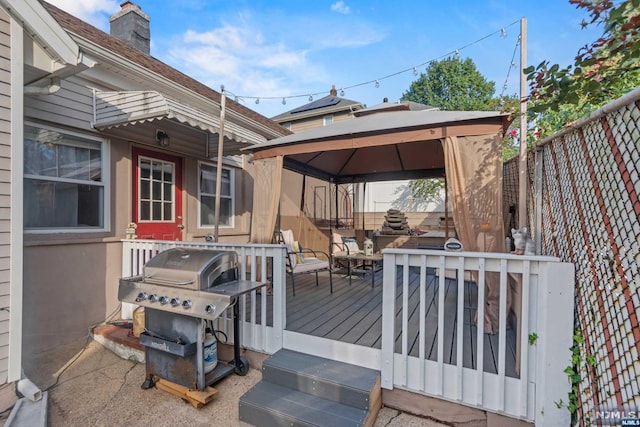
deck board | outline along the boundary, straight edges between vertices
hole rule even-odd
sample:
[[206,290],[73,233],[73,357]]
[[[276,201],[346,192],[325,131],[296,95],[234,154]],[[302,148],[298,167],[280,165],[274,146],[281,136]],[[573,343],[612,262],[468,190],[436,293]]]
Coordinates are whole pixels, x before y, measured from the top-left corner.
[[[371,276],[353,277],[351,286],[348,277],[337,272],[333,273],[333,294],[329,288],[329,277],[327,272],[320,272],[319,286],[316,286],[314,273],[295,276],[296,296],[292,293],[291,279],[287,275],[287,330],[378,349],[381,348],[382,320],[382,270],[375,273],[375,286],[371,289]],[[426,359],[437,361],[437,342],[439,333],[444,333],[444,363],[456,364],[457,334],[457,280],[445,278],[445,306],[444,331],[438,331],[438,299],[439,277],[434,274],[427,274],[425,288],[425,330],[423,338],[419,336],[420,313],[419,308],[419,274],[412,269],[409,275],[408,340],[407,351],[410,356],[419,357],[420,339],[424,340]],[[477,304],[477,287],[474,282],[464,281],[463,350],[463,366],[475,369],[477,361],[477,327],[475,323]],[[499,336],[484,334],[484,371],[497,373]],[[402,324],[403,278],[402,268],[398,268],[395,313],[396,336],[394,348],[397,353],[402,351],[400,328]],[[505,371],[507,376],[517,377],[515,366],[516,335],[514,329],[508,329],[506,339],[507,347]],[[266,296],[269,300],[267,315],[267,324],[272,326],[271,296]],[[266,297],[264,293],[257,295],[257,319],[260,324],[260,299]]]

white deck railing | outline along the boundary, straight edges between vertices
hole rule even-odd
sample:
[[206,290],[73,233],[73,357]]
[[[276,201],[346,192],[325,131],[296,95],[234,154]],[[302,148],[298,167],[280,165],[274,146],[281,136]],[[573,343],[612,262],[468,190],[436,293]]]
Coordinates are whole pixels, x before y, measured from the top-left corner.
[[[240,279],[262,282],[271,281],[272,298],[260,298],[259,306],[255,291],[240,297],[238,302],[239,308],[241,329],[240,333],[242,346],[249,349],[271,354],[282,348],[286,312],[285,307],[285,262],[286,250],[282,245],[264,244],[234,244],[199,242],[142,240],[123,240],[122,277],[129,277],[142,274],[142,268],[147,261],[160,252],[175,247],[205,248],[217,250],[230,250],[238,253]],[[229,344],[233,341],[233,325],[230,307],[217,320],[216,327],[227,335]],[[131,318],[132,306],[123,304],[122,318]],[[273,326],[267,326],[267,312],[273,310]],[[266,307],[269,302],[272,306]]]
[[[399,388],[534,422],[538,425],[568,425],[570,421],[569,411],[560,402],[566,401],[570,386],[563,369],[570,364],[570,348],[572,344],[574,272],[573,264],[561,263],[557,258],[520,256],[508,254],[392,249],[384,250],[382,333],[381,350],[286,331],[286,290],[285,249],[279,245],[233,244],[194,242],[138,240],[123,240],[122,276],[126,277],[140,274],[144,263],[159,252],[174,247],[197,247],[236,251],[239,256],[241,279],[261,281],[269,277],[274,298],[260,298],[259,311],[255,292],[240,298],[242,347],[271,354],[283,347],[381,370],[382,386],[387,389]],[[437,334],[436,361],[426,358],[425,337],[431,327],[443,332],[447,315],[445,303],[445,276],[457,277],[456,319],[464,319],[465,278],[472,279],[477,287],[477,319],[483,319],[485,303],[485,272],[499,277],[499,311],[497,373],[484,372],[484,339],[477,340],[475,351],[476,368],[464,367],[463,355],[469,344],[464,342],[463,321],[456,322],[455,364],[444,363],[444,333]],[[519,292],[514,302],[520,312],[517,335],[520,349],[516,361],[519,375],[515,377],[506,375],[507,286],[513,280]],[[419,356],[409,355],[409,267],[415,267],[419,272],[418,334]],[[434,268],[437,276],[437,324],[428,324],[425,318],[427,276],[433,278]],[[225,313],[219,320],[218,327],[232,339],[231,314]],[[267,326],[267,309],[273,309],[273,326]],[[483,322],[477,322],[476,336],[484,337]],[[396,303],[397,286],[402,286],[402,298]],[[395,352],[395,343],[400,333],[401,351]],[[396,313],[401,313],[401,323],[396,325]],[[397,276],[398,267],[402,267],[402,276]]]
[[[382,386],[388,389],[398,387],[531,421],[535,421],[536,425],[569,425],[570,417],[566,405],[560,409],[555,403],[566,402],[570,387],[564,370],[570,363],[570,349],[572,342],[574,269],[572,264],[562,263],[556,258],[483,253],[459,253],[436,251],[389,249],[384,251],[382,358],[381,362]],[[471,343],[464,340],[464,317],[465,279],[473,279],[477,287],[477,319],[483,319],[487,295],[485,291],[485,273],[492,273],[495,282],[499,283],[499,312],[497,373],[485,372],[483,359],[485,355],[484,340],[478,338],[475,350],[476,369],[463,366],[463,353]],[[445,295],[445,275],[457,278],[455,365],[444,363],[444,333],[437,333],[437,360],[428,360],[425,356],[425,338],[428,327],[443,331],[446,316]],[[510,280],[516,290],[513,302],[520,312],[516,333],[520,354],[516,361],[519,379],[506,375],[507,290]],[[413,357],[408,354],[409,307],[408,292],[410,266],[420,270],[419,333],[419,357]],[[427,274],[433,275],[434,268],[437,276],[437,325],[426,325],[424,314],[426,309],[425,289]],[[476,321],[476,337],[484,337],[484,322]],[[401,353],[394,352],[396,337],[401,334]],[[402,286],[402,299],[396,303],[396,286]],[[401,312],[401,325],[397,329],[395,320],[397,312]],[[398,267],[402,267],[402,275],[397,274]]]

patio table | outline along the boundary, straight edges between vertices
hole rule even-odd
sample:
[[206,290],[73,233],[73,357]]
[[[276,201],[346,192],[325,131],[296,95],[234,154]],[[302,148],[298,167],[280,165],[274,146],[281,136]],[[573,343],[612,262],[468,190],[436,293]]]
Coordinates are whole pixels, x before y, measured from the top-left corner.
[[[353,273],[361,273],[365,276],[368,271],[367,264],[369,264],[371,272],[371,287],[374,287],[375,272],[383,259],[383,255],[380,253],[375,253],[371,255],[366,255],[363,253],[357,253],[339,257],[339,259],[343,259],[347,260],[347,274],[349,277],[349,285],[351,285]],[[359,269],[352,268],[352,261],[361,261],[363,268]]]

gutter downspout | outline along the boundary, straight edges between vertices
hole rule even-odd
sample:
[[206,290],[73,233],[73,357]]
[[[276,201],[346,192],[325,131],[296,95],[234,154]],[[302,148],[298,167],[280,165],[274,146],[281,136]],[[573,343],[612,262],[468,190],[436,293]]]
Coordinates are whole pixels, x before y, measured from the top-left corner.
[[24,86],[24,95],[26,96],[43,95],[47,95],[54,94],[59,91],[61,87],[61,83],[60,78],[56,76],[51,78],[48,86],[43,87],[37,86]]

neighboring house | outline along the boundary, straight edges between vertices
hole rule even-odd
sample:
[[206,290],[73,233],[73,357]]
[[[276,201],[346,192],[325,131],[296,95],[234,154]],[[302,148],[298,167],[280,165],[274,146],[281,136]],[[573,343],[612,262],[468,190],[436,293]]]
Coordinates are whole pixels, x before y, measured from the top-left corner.
[[332,85],[329,95],[313,101],[273,117],[271,119],[280,124],[287,129],[295,133],[322,126],[326,126],[339,121],[352,119],[357,111],[361,110],[366,107],[358,102],[339,97],[336,88]]
[[[119,36],[109,35],[49,4],[35,0],[0,0],[0,11],[2,70],[0,164],[2,186],[0,247],[2,251],[0,321],[0,383],[16,381],[23,373],[43,387],[61,366],[85,344],[89,327],[118,312],[117,287],[122,268],[122,240],[130,223],[136,223],[139,237],[178,240],[202,240],[214,230],[213,216],[221,94],[149,55],[149,19],[135,4],[125,1],[120,12],[111,18],[112,28]],[[225,157],[221,180],[220,241],[248,242],[250,234],[252,194],[251,166],[243,156]],[[224,139],[225,154],[235,154],[242,147],[290,133],[276,123],[232,101],[227,99]]]

